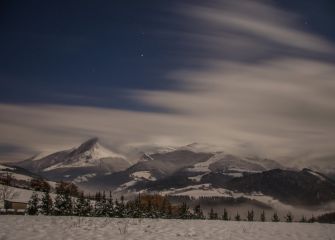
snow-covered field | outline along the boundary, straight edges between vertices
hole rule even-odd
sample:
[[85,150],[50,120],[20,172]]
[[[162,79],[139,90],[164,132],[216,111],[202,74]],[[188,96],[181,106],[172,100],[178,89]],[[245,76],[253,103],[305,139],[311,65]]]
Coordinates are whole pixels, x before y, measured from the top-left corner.
[[111,239],[115,240],[120,239],[162,240],[185,239],[237,240],[250,240],[254,239],[259,240],[283,240],[287,239],[302,240],[335,240],[335,225],[312,223],[314,224],[302,223],[279,223],[243,222],[203,220],[173,220],[151,219],[122,219],[100,218],[60,217],[30,216],[0,216],[0,239],[5,240],[10,239],[14,240],[23,239],[27,240],[50,239],[55,240],[62,239],[72,240]]

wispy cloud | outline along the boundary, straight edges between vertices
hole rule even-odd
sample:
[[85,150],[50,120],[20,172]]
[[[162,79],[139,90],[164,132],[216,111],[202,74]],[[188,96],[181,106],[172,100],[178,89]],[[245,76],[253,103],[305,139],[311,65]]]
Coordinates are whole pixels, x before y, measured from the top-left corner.
[[288,13],[262,1],[221,1],[214,4],[182,5],[178,12],[187,19],[184,26],[185,32],[177,33],[183,36],[184,42],[190,45],[195,50],[187,55],[188,62],[199,65],[198,69],[193,68],[170,72],[167,77],[179,83],[180,89],[160,91],[133,90],[128,92],[128,96],[142,104],[168,110],[167,112],[146,112],[71,106],[39,105],[0,105],[0,127],[2,143],[28,146],[35,150],[54,150],[73,145],[90,136],[99,136],[108,144],[120,147],[131,144],[152,144],[175,145],[198,141],[222,145],[230,151],[276,158],[298,156],[311,156],[315,159],[322,156],[335,155],[333,144],[335,140],[335,84],[333,80],[335,73],[335,65],[332,61],[335,55],[334,45],[321,37],[304,31],[298,16]]

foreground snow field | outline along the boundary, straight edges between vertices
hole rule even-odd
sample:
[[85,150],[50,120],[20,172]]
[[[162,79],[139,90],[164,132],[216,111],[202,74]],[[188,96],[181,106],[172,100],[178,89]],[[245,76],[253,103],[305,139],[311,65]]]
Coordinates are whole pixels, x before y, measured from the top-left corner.
[[314,224],[300,223],[279,223],[243,222],[203,220],[173,220],[151,219],[122,219],[100,218],[60,217],[30,216],[0,216],[0,240],[16,239],[35,240],[41,239],[45,240],[49,239],[56,240],[62,239],[71,240],[111,239],[115,240],[120,239],[164,240],[179,239],[190,239],[235,240],[233,239],[246,240],[252,239],[261,240],[281,240],[286,239],[303,240],[314,239],[323,240],[335,240],[335,225],[312,223]]

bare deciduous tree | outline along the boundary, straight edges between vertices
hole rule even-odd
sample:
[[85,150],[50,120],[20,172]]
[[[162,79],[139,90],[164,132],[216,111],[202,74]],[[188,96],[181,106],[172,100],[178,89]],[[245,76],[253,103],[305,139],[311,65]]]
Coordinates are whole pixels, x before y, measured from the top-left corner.
[[5,200],[9,200],[13,199],[16,195],[17,194],[14,189],[14,188],[11,187],[7,185],[0,185],[0,202],[4,204]]

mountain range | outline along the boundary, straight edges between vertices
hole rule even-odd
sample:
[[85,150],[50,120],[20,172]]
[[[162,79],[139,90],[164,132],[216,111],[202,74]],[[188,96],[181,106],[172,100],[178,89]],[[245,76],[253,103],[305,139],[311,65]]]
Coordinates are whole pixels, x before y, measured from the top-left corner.
[[103,146],[97,138],[92,138],[75,148],[57,152],[43,157],[35,157],[11,164],[53,181],[71,181],[87,191],[106,190],[112,190],[116,193],[123,194],[136,194],[142,192],[150,192],[166,194],[173,196],[208,197],[235,197],[248,196],[252,199],[274,199],[286,204],[313,206],[328,203],[335,200],[335,182],[330,178],[319,172],[308,169],[290,169],[273,160],[254,157],[242,157],[227,153],[223,151],[195,143],[177,148],[170,148],[158,149],[148,152],[142,151],[135,164],[125,156],[115,152]]

